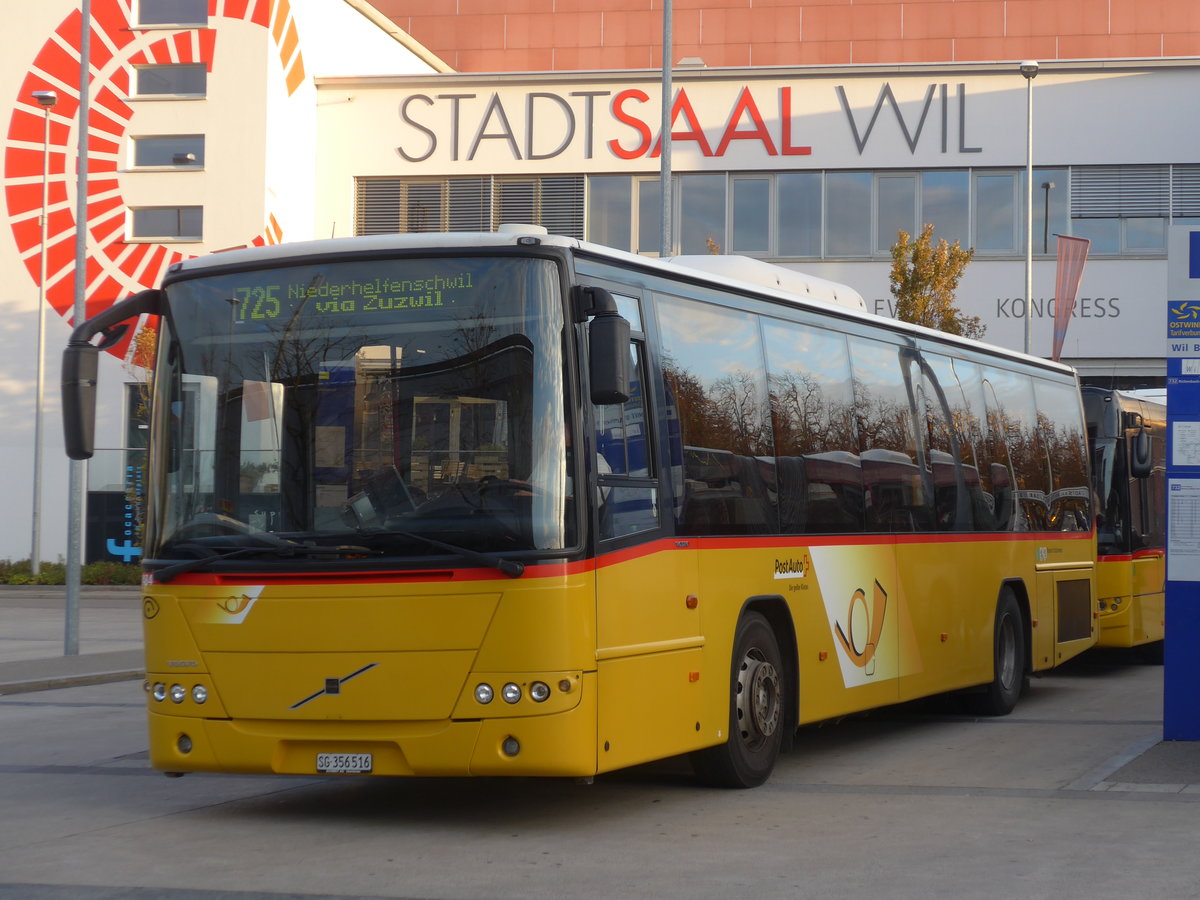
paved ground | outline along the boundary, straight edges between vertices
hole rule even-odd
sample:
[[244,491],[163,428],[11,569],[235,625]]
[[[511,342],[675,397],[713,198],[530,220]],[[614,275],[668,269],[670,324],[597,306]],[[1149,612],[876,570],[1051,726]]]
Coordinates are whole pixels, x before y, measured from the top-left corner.
[[65,656],[66,602],[65,588],[50,586],[0,586],[0,695],[52,688],[140,678],[144,670],[141,618],[141,595],[138,587],[100,587],[86,586],[81,589],[78,636],[79,655]]
[[[86,587],[81,590],[78,656],[64,656],[65,588],[0,585],[0,695],[142,678],[143,672],[140,590],[135,587]],[[1086,766],[1069,787],[1093,791],[1127,791],[1200,794],[1200,742],[1162,741],[1161,666],[1154,670],[1157,685],[1153,708],[1141,708],[1134,723],[1113,693],[1112,680],[1098,678],[1095,692],[1082,691],[1078,703],[1088,705],[1089,726],[1114,731],[1129,730],[1129,739],[1118,742],[1122,749],[1096,764]],[[1039,739],[1050,743],[1060,755],[1076,754],[1076,759],[1062,759],[1064,771],[1090,755],[1088,742],[1071,733],[1074,726],[1064,725],[1062,735],[1046,734]],[[1107,666],[1142,665],[1129,657],[1092,651],[1081,660],[1068,664],[1085,670],[1105,671]],[[1014,716],[1023,715],[1020,706]]]

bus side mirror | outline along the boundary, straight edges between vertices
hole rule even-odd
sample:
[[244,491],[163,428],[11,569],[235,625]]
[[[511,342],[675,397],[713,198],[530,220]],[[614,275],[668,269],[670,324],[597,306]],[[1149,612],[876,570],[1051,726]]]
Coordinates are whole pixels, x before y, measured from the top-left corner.
[[62,399],[64,434],[67,455],[74,460],[91,459],[94,449],[95,408],[99,349],[91,344],[72,341],[64,351],[62,369]]
[[588,343],[592,402],[597,405],[613,405],[628,402],[630,395],[630,323],[617,312],[615,301],[610,292],[600,287],[585,287],[579,289],[584,298],[586,312],[591,318]]
[[[162,295],[158,290],[146,290],[125,299],[75,328],[64,351],[61,378],[64,435],[66,451],[71,460],[91,459],[94,449],[95,413],[99,352],[116,343],[129,329],[128,320],[135,320],[143,314],[160,314]],[[101,342],[94,346],[91,341],[97,334],[101,335]]]
[[1136,478],[1147,478],[1153,470],[1152,447],[1151,438],[1139,416],[1138,429],[1130,441],[1130,474]]

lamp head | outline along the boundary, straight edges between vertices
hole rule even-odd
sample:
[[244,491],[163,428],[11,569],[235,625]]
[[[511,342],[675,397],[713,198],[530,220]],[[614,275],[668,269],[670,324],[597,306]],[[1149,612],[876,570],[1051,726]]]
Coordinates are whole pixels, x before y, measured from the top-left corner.
[[39,105],[47,108],[55,106],[57,103],[58,97],[56,92],[51,90],[38,90],[32,92],[32,96]]
[[1028,60],[1020,63],[1019,70],[1022,75],[1027,79],[1033,79],[1038,73],[1039,69],[1039,65],[1038,61]]

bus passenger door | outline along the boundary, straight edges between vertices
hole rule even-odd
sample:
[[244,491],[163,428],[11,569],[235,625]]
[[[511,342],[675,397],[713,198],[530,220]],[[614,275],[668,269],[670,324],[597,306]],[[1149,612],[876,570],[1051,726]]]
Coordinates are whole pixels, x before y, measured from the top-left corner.
[[602,772],[694,749],[701,696],[694,674],[700,671],[701,638],[695,554],[663,536],[662,458],[657,446],[639,300],[615,294],[620,313],[631,323],[632,339],[630,348],[631,396],[624,404],[590,405],[584,421],[589,430],[586,454],[593,466],[590,513],[596,551],[597,659],[599,690],[598,755]]
[[1157,427],[1151,433],[1151,471],[1145,478],[1129,477],[1129,488],[1132,561],[1132,620],[1130,638],[1134,645],[1163,640],[1165,612],[1165,520],[1166,474],[1164,429]]

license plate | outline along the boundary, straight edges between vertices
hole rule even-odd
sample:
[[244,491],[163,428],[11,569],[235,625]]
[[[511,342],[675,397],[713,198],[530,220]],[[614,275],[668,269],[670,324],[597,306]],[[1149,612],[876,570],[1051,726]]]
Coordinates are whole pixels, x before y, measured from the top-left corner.
[[368,773],[372,771],[373,761],[372,753],[318,753],[316,759],[316,768],[318,773],[335,774],[349,774]]

